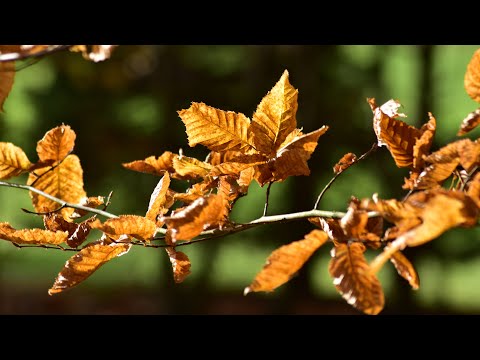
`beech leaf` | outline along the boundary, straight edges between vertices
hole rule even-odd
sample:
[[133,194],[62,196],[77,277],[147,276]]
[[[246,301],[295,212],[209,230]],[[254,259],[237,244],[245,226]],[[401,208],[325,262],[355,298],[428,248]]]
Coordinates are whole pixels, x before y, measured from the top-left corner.
[[474,101],[480,102],[480,49],[477,49],[473,55],[467,67],[464,79],[464,86],[467,93]]
[[25,154],[22,149],[18,147],[11,143],[5,142],[0,142],[0,179],[8,179],[19,175],[23,173],[28,171],[32,165]]

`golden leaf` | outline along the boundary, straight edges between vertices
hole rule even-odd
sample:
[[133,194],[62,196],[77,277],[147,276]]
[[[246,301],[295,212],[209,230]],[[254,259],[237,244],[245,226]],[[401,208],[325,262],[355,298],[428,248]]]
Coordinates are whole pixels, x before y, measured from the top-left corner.
[[67,125],[61,125],[48,131],[40,141],[38,141],[36,151],[37,149],[38,156],[41,161],[46,161],[50,160],[59,161],[63,160],[68,154],[70,154],[74,147],[76,136],[75,132]]
[[234,202],[241,196],[246,195],[245,188],[241,186],[240,187],[234,177],[230,176],[222,176],[219,180],[218,185],[218,189],[217,194],[220,194],[225,200],[227,204],[226,205],[230,211]]
[[[98,196],[94,197],[84,197],[79,201],[79,205],[80,205],[92,208],[92,209],[105,204],[105,198],[102,196]],[[74,209],[74,211],[70,217],[71,219],[78,218],[79,218],[87,214],[88,212],[84,210],[80,209]]]
[[53,285],[48,291],[49,295],[53,295],[71,288],[77,285],[85,280],[103,265],[114,258],[125,254],[129,251],[132,245],[130,244],[116,244],[118,243],[104,244],[103,242],[97,241],[86,246],[80,251],[69,259],[62,270],[58,275]]
[[371,272],[368,264],[364,256],[365,246],[360,243],[356,243],[346,244],[342,243],[335,246],[331,252],[332,258],[329,265],[329,272],[332,277],[335,286],[344,299],[351,305],[369,315],[376,315],[384,308],[384,294],[380,283],[376,276]]
[[351,153],[347,153],[341,158],[333,168],[333,170],[334,174],[338,174],[344,171],[352,165],[357,161],[357,158],[355,154]]
[[190,261],[187,255],[183,252],[177,251],[173,248],[166,248],[166,250],[172,265],[174,280],[176,283],[180,283],[184,281],[187,276],[191,273],[190,269],[191,265]]
[[175,169],[173,167],[173,159],[179,155],[171,153],[173,152],[166,151],[159,157],[151,156],[143,160],[139,160],[128,163],[123,163],[122,166],[130,170],[161,176],[163,176],[165,170],[171,173],[175,173]]
[[428,154],[430,150],[432,144],[436,129],[436,120],[431,113],[428,113],[429,117],[429,121],[422,126],[420,130],[421,135],[417,139],[413,148],[413,169],[421,169],[424,164],[423,156]]
[[189,109],[179,111],[178,114],[186,127],[189,143],[191,147],[201,144],[214,151],[240,150],[244,153],[249,153],[256,152],[253,141],[253,135],[250,129],[250,121],[244,114],[221,110],[208,106],[203,103],[197,103],[193,102]]
[[459,130],[457,133],[457,136],[461,136],[466,134],[468,133],[477,127],[480,123],[480,108],[472,112],[467,115],[463,120]]
[[213,176],[232,175],[240,176],[241,172],[250,168],[256,165],[260,165],[266,162],[267,158],[263,155],[257,154],[251,155],[244,155],[238,156],[234,158],[230,161],[221,163],[213,167],[210,172],[209,175]]
[[242,187],[242,192],[247,193],[248,189],[249,186],[254,179],[255,171],[255,169],[250,167],[240,172],[240,175],[237,181],[240,187]]
[[0,112],[4,112],[3,105],[11,90],[13,85],[15,74],[15,62],[0,62]]
[[156,233],[156,226],[155,222],[147,218],[135,215],[122,215],[117,218],[109,219],[102,223],[98,220],[92,222],[91,227],[103,231],[111,237],[116,238],[121,235],[129,235],[144,241],[150,241]]
[[464,86],[467,93],[474,101],[480,102],[480,49],[477,49],[473,55],[467,67],[464,80]]
[[414,290],[418,290],[420,281],[419,277],[414,267],[408,259],[399,251],[396,251],[390,259],[397,271],[400,276],[407,280]]
[[474,177],[469,183],[467,194],[476,204],[480,209],[480,173],[477,173]]
[[[71,203],[77,204],[86,194],[83,188],[83,171],[81,167],[79,158],[75,155],[68,155],[62,162],[52,170],[45,168],[39,169],[36,174],[30,173],[28,180],[29,185],[35,182],[34,187],[46,193]],[[30,192],[34,208],[37,212],[41,212],[45,210],[52,211],[58,208],[59,204],[40,195]],[[64,207],[61,211],[62,215],[67,218],[73,213],[73,209]]]
[[274,154],[287,137],[296,127],[297,123],[296,119],[298,91],[289,82],[289,72],[285,70],[279,81],[275,85],[262,100],[253,116],[251,125],[253,133],[255,134],[254,139],[255,146],[257,150],[267,155]]
[[0,179],[8,179],[19,175],[23,173],[28,171],[32,165],[25,154],[22,149],[16,146],[11,143],[5,142],[0,142]]
[[321,128],[307,134],[303,134],[299,135],[289,142],[285,142],[277,152],[275,159],[266,164],[257,166],[255,169],[256,173],[255,178],[262,187],[266,182],[278,181],[282,181],[291,176],[310,175],[310,171],[307,162],[316,147],[318,142],[318,138],[328,130],[328,126],[322,126]]
[[196,200],[185,208],[175,213],[168,217],[163,217],[162,219],[167,225],[172,237],[172,241],[175,242],[178,240],[190,240],[201,233],[204,230],[210,226],[214,226],[219,223],[224,221],[224,218],[227,212],[224,202],[224,198],[220,195],[216,194],[212,194],[206,197],[201,197]]
[[245,295],[251,292],[257,292],[262,291],[269,292],[274,290],[278,287],[289,281],[292,276],[300,269],[319,247],[323,245],[328,239],[328,235],[324,232],[320,230],[314,230],[305,236],[303,240],[295,241],[289,244],[282,246],[271,253],[266,262],[262,270],[258,273],[253,281],[244,291]]
[[147,212],[145,217],[150,220],[156,223],[157,228],[163,226],[163,222],[159,221],[158,217],[164,215],[168,211],[167,202],[167,195],[168,189],[170,185],[170,178],[167,171],[161,179],[160,179],[153,192],[152,192]]
[[4,222],[0,224],[0,238],[6,240],[19,244],[48,244],[57,245],[62,243],[67,240],[68,234],[66,231],[54,231],[38,229],[29,229],[17,230],[10,226],[10,224]]
[[189,204],[201,197],[206,196],[210,191],[215,182],[199,182],[201,183],[196,183],[189,187],[185,193],[174,193],[174,201],[181,201],[187,204]]
[[206,177],[212,168],[212,165],[201,161],[195,158],[183,156],[181,157],[178,156],[173,158],[173,167],[176,173],[181,176],[185,179],[191,180]]

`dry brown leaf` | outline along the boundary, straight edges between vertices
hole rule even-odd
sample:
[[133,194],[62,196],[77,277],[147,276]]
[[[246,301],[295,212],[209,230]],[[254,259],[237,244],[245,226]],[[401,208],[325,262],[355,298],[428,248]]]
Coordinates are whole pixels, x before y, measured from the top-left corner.
[[220,195],[216,194],[212,194],[206,197],[201,197],[196,200],[185,208],[175,213],[168,217],[163,217],[162,219],[167,225],[172,237],[172,241],[175,242],[179,240],[190,240],[207,228],[223,222],[228,211],[225,205],[224,198]]
[[48,244],[57,245],[62,243],[67,240],[68,234],[66,231],[54,231],[38,229],[29,229],[17,230],[12,227],[9,223],[4,222],[0,224],[0,238],[6,240],[19,244]]
[[242,192],[246,193],[248,192],[248,188],[252,181],[254,180],[255,170],[254,168],[248,168],[240,172],[240,175],[237,181],[239,185],[242,189]]
[[239,185],[235,178],[231,176],[222,176],[219,180],[217,189],[217,194],[219,194],[225,199],[229,212],[232,207],[234,202],[241,196],[246,195],[245,189]]
[[8,179],[19,175],[25,172],[29,171],[32,165],[23,150],[11,143],[5,142],[0,142],[0,179]]
[[214,182],[200,182],[193,185],[189,187],[185,193],[174,193],[174,200],[184,202],[185,204],[189,204],[193,202],[199,198],[207,195],[215,184]]
[[464,86],[467,93],[474,101],[480,102],[480,49],[477,49],[473,55],[467,67],[464,79]]
[[4,112],[3,105],[11,90],[14,82],[15,72],[15,62],[0,62],[0,112]]
[[87,60],[98,62],[103,61],[110,58],[112,51],[119,45],[77,45],[70,47],[69,51],[76,52],[81,52],[83,57]]
[[[96,208],[101,205],[105,205],[105,198],[102,196],[97,196],[95,197],[84,197],[80,200],[78,204],[84,206],[91,208]],[[74,211],[70,217],[72,219],[79,218],[87,214],[88,212],[84,210],[80,209],[74,209]]]
[[82,244],[86,239],[91,229],[90,223],[94,221],[94,217],[87,219],[79,224],[65,220],[61,215],[55,212],[44,215],[43,219],[45,228],[51,231],[67,231],[68,235],[66,242],[70,247],[75,248]]
[[474,177],[469,183],[467,194],[476,204],[480,209],[480,173],[476,173]]
[[332,258],[329,265],[329,272],[333,279],[334,285],[345,300],[351,305],[369,315],[376,315],[384,308],[384,294],[380,283],[376,276],[371,272],[368,264],[364,256],[365,246],[360,243],[356,243],[346,244],[342,243],[337,245],[332,249],[331,254]]
[[175,173],[175,169],[173,167],[173,159],[179,156],[171,152],[167,151],[157,158],[155,156],[151,156],[143,160],[139,160],[128,163],[123,163],[122,166],[130,170],[139,172],[152,174],[154,175],[163,176],[165,170],[171,173]]
[[[374,227],[378,226],[378,220],[370,221],[367,212],[363,210],[358,210],[358,201],[356,199],[350,202],[347,212],[342,218],[339,223],[345,235],[349,238],[353,238],[358,239],[364,241],[370,241],[377,242],[381,240],[381,230]],[[373,228],[374,231],[380,231],[380,235],[377,233],[369,231],[369,228]]]
[[436,129],[436,120],[429,111],[429,121],[423,125],[420,129],[421,136],[416,140],[413,150],[413,169],[421,169],[424,165],[424,161],[423,157],[429,153],[432,144]]
[[227,162],[224,162],[214,166],[210,171],[209,175],[213,176],[232,175],[240,176],[241,172],[242,172],[257,165],[261,165],[267,161],[267,159],[264,155],[258,154],[251,155],[244,155],[238,156],[234,158]]
[[40,141],[38,141],[36,151],[37,149],[38,156],[41,161],[50,161],[48,160],[60,161],[64,159],[69,154],[70,154],[74,147],[76,136],[75,132],[67,125],[61,125],[48,131]]
[[468,133],[477,127],[480,123],[480,108],[468,114],[462,122],[462,123],[458,132],[457,131],[457,136],[461,136],[466,134]]
[[129,251],[132,245],[130,244],[116,244],[118,243],[104,244],[103,242],[97,241],[86,246],[80,251],[69,259],[62,270],[58,275],[53,285],[48,291],[49,295],[53,295],[71,288],[77,285],[85,280],[103,265],[114,258],[125,254]]
[[167,202],[167,195],[168,189],[170,185],[170,178],[167,171],[161,179],[160,179],[154,190],[151,195],[149,204],[147,212],[145,217],[150,220],[156,222],[157,227],[160,227],[164,224],[157,217],[162,216],[168,211]]
[[190,180],[201,178],[205,178],[208,174],[212,168],[212,165],[201,161],[195,158],[183,156],[178,156],[173,158],[173,166],[175,173],[183,177],[183,179]]
[[401,105],[396,100],[390,100],[378,108],[374,98],[368,98],[367,100],[371,108],[374,115],[373,120],[373,126],[378,142],[378,146],[386,146],[394,159],[397,167],[411,167],[413,163],[413,150],[417,140],[421,137],[422,132],[414,127],[409,125],[402,121],[395,118],[406,115],[396,112]]
[[[62,162],[52,170],[45,168],[39,169],[35,174],[30,173],[28,180],[29,185],[36,181],[34,187],[46,193],[76,205],[86,194],[83,188],[83,171],[81,167],[79,158],[75,155],[68,155]],[[58,208],[59,204],[40,195],[30,192],[34,208],[37,212],[41,212],[45,210],[52,211]],[[64,217],[67,218],[73,213],[73,208],[64,208],[60,211]]]
[[323,245],[328,239],[328,235],[324,232],[320,230],[314,230],[304,236],[304,239],[282,246],[271,253],[266,262],[262,270],[258,273],[253,281],[244,291],[244,295],[253,292],[257,292],[261,291],[270,292],[274,290],[278,287],[289,281],[292,276],[300,269],[319,247]]
[[353,153],[347,153],[341,158],[333,168],[333,170],[334,174],[338,174],[344,171],[356,162],[357,158],[355,154]]
[[276,158],[266,164],[254,167],[256,172],[255,178],[261,186],[269,182],[276,181],[282,181],[291,176],[310,175],[310,171],[307,162],[317,145],[319,137],[328,130],[328,126],[322,126],[321,128],[307,134],[297,136],[290,141],[283,144],[281,148],[277,151]]
[[418,290],[420,282],[419,277],[414,267],[411,263],[400,251],[395,252],[390,259],[391,263],[392,262],[400,276],[407,280],[414,290]]
[[289,72],[285,70],[280,79],[262,100],[253,116],[251,125],[254,135],[254,141],[256,149],[264,154],[274,156],[276,151],[285,140],[287,136],[296,128],[297,123],[296,119],[298,91],[289,83]]
[[310,222],[323,230],[334,243],[334,244],[342,242],[348,242],[349,238],[344,232],[340,224],[340,219],[326,218],[315,217],[313,218],[307,218]]
[[174,279],[175,283],[180,283],[184,281],[187,276],[191,273],[190,269],[191,265],[190,261],[187,255],[183,252],[177,251],[173,248],[166,248],[166,250],[172,265]]
[[147,218],[135,215],[122,215],[117,218],[108,219],[102,224],[98,219],[91,223],[91,227],[104,232],[114,239],[121,235],[129,235],[144,241],[150,241],[155,234],[157,228],[155,222]]
[[253,134],[250,129],[250,121],[244,114],[221,110],[208,106],[203,103],[194,103],[189,108],[178,112],[179,115],[186,127],[189,143],[191,147],[201,144],[213,151],[217,151],[237,150],[246,153],[255,153],[256,151],[253,141]]

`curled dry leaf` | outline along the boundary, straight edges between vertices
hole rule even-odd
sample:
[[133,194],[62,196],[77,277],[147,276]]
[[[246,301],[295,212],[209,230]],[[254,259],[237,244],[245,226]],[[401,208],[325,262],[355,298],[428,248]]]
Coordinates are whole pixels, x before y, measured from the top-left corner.
[[401,252],[402,251],[398,251],[394,253],[390,259],[397,271],[399,275],[409,282],[409,283],[414,290],[418,290],[420,282],[419,277],[414,267],[411,263]]
[[226,207],[224,197],[218,194],[212,194],[206,197],[201,197],[196,200],[185,208],[175,213],[168,217],[163,217],[162,220],[166,223],[172,238],[173,244],[178,240],[190,240],[201,233],[205,229],[223,222],[228,211]]
[[208,106],[203,103],[197,103],[193,102],[189,109],[179,111],[178,114],[185,125],[189,143],[191,147],[201,144],[213,151],[241,150],[244,153],[256,152],[253,140],[253,134],[250,128],[250,121],[244,114],[221,110]]
[[10,92],[12,88],[14,80],[15,74],[15,62],[0,62],[0,111],[4,111],[3,107],[4,103]]
[[25,172],[29,171],[32,165],[23,150],[11,143],[5,142],[0,142],[0,179],[8,179],[19,175]]
[[347,153],[341,158],[333,168],[333,170],[334,174],[338,174],[344,171],[356,162],[357,158],[355,154],[353,153]]
[[156,227],[160,227],[164,224],[158,218],[163,215],[167,212],[169,207],[167,203],[168,203],[167,195],[168,189],[170,185],[170,178],[168,172],[165,172],[164,176],[160,179],[154,190],[151,195],[149,204],[147,212],[145,217],[151,221],[156,222]]
[[80,223],[76,223],[65,220],[59,213],[54,212],[43,216],[44,225],[47,230],[54,231],[67,231],[68,235],[66,242],[70,247],[75,248],[82,244],[86,239],[91,229],[90,223],[92,223],[95,219],[94,217],[87,219]]
[[0,238],[6,240],[19,244],[46,244],[59,245],[67,240],[68,234],[66,231],[54,231],[38,229],[29,229],[17,230],[12,227],[9,223],[4,222],[0,224]]
[[58,275],[53,285],[48,291],[49,295],[53,295],[69,289],[85,280],[103,265],[114,258],[125,254],[129,251],[132,245],[130,244],[116,244],[118,243],[104,244],[103,242],[97,241],[86,246],[80,251],[69,259],[62,270]]
[[457,136],[461,136],[466,134],[468,133],[477,127],[480,123],[480,108],[479,108],[467,115],[463,121],[458,132],[457,131]]
[[50,161],[48,160],[58,161],[62,160],[71,153],[74,147],[76,136],[75,132],[67,125],[61,125],[48,131],[40,141],[38,141],[36,151],[37,149],[38,156],[41,161]]
[[172,265],[174,280],[176,283],[180,283],[184,281],[187,276],[191,273],[190,269],[191,265],[190,261],[187,255],[183,252],[177,251],[173,248],[166,248],[166,250]]
[[122,215],[117,218],[109,219],[102,224],[98,219],[91,223],[91,227],[104,232],[114,239],[118,238],[121,235],[129,235],[144,241],[150,241],[156,233],[156,224],[152,220],[136,215]]
[[292,276],[300,269],[319,247],[323,245],[328,240],[328,236],[324,231],[318,230],[314,230],[305,236],[303,240],[295,241],[279,248],[272,252],[262,270],[258,273],[253,281],[244,291],[245,295],[251,292],[257,292],[262,291],[269,292],[274,290],[278,287],[289,281]]
[[464,86],[467,93],[474,101],[480,102],[480,49],[477,49],[473,55],[467,67],[464,79]]
[[[75,155],[68,155],[65,159],[54,168],[43,168],[38,170],[34,173],[30,173],[27,184],[31,186],[34,182],[34,187],[46,193],[71,203],[76,204],[86,196],[83,186],[83,172],[79,158]],[[36,193],[30,192],[31,199],[34,207],[37,212],[41,212],[45,210],[52,211],[58,209],[59,204]],[[64,208],[60,211],[65,218],[69,218],[73,212],[73,208]]]
[[476,204],[480,209],[480,172],[475,174],[474,178],[469,182],[467,194]]
[[166,151],[159,157],[151,156],[143,160],[139,160],[128,163],[123,163],[122,166],[130,170],[139,172],[152,174],[154,175],[163,176],[164,172],[167,171],[172,174],[176,172],[173,166],[173,159],[178,156],[170,151]]
[[357,243],[346,244],[342,243],[337,245],[332,249],[331,254],[332,258],[329,265],[329,272],[333,279],[333,283],[338,291],[349,304],[369,315],[376,315],[384,308],[384,294],[380,283],[375,274],[371,272],[368,264],[364,256],[365,247],[362,243]]

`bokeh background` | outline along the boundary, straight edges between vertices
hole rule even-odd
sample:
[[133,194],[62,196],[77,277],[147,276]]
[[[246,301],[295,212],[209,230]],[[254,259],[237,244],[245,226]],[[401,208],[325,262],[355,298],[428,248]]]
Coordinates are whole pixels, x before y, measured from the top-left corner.
[[[371,126],[372,115],[365,98],[374,96],[380,105],[393,97],[401,101],[409,123],[418,127],[426,121],[428,110],[436,117],[438,125],[433,150],[454,140],[461,120],[479,106],[464,92],[463,79],[467,64],[478,46],[383,46],[365,45],[343,46],[258,45],[130,46],[117,47],[110,60],[96,64],[85,60],[78,54],[65,52],[52,55],[18,72],[13,89],[5,104],[5,113],[0,115],[0,141],[12,142],[23,148],[31,160],[36,160],[35,145],[46,131],[63,123],[70,125],[77,134],[75,152],[82,161],[86,192],[92,196],[114,193],[109,211],[118,214],[145,214],[150,196],[159,178],[125,170],[120,164],[183,148],[185,155],[203,158],[209,150],[199,146],[189,149],[184,127],[176,113],[194,101],[252,116],[260,100],[274,85],[285,69],[289,70],[291,83],[299,90],[298,122],[306,133],[327,124],[331,129],[322,137],[310,161],[311,176],[291,178],[272,187],[269,214],[277,214],[311,209],[318,194],[332,176],[332,167],[344,153],[353,152],[359,155],[369,149],[376,137]],[[46,293],[56,276],[72,253],[42,249],[18,249],[6,242],[0,243],[0,314],[361,314],[347,304],[336,291],[328,274],[329,246],[325,246],[316,253],[296,277],[273,293],[242,295],[243,291],[263,265],[270,252],[280,245],[302,238],[313,226],[305,221],[279,225],[269,225],[234,235],[184,247],[192,262],[192,273],[183,284],[174,285],[169,260],[163,250],[135,247],[127,255],[111,261],[78,287],[52,297]],[[421,281],[420,289],[414,292],[388,263],[379,275],[387,298],[384,314],[480,314],[480,242],[478,229],[455,229],[428,245],[404,251],[418,269]],[[338,179],[322,200],[320,209],[344,211],[351,195],[361,198],[377,193],[383,198],[402,197],[406,192],[400,188],[409,170],[396,168],[387,150],[382,147],[364,162],[359,163]],[[42,226],[41,218],[23,213],[20,208],[32,209],[27,192],[3,187],[0,191],[0,220],[9,222],[16,228]],[[247,221],[262,215],[265,189],[252,183],[248,196],[237,201],[232,217],[238,221]]]

